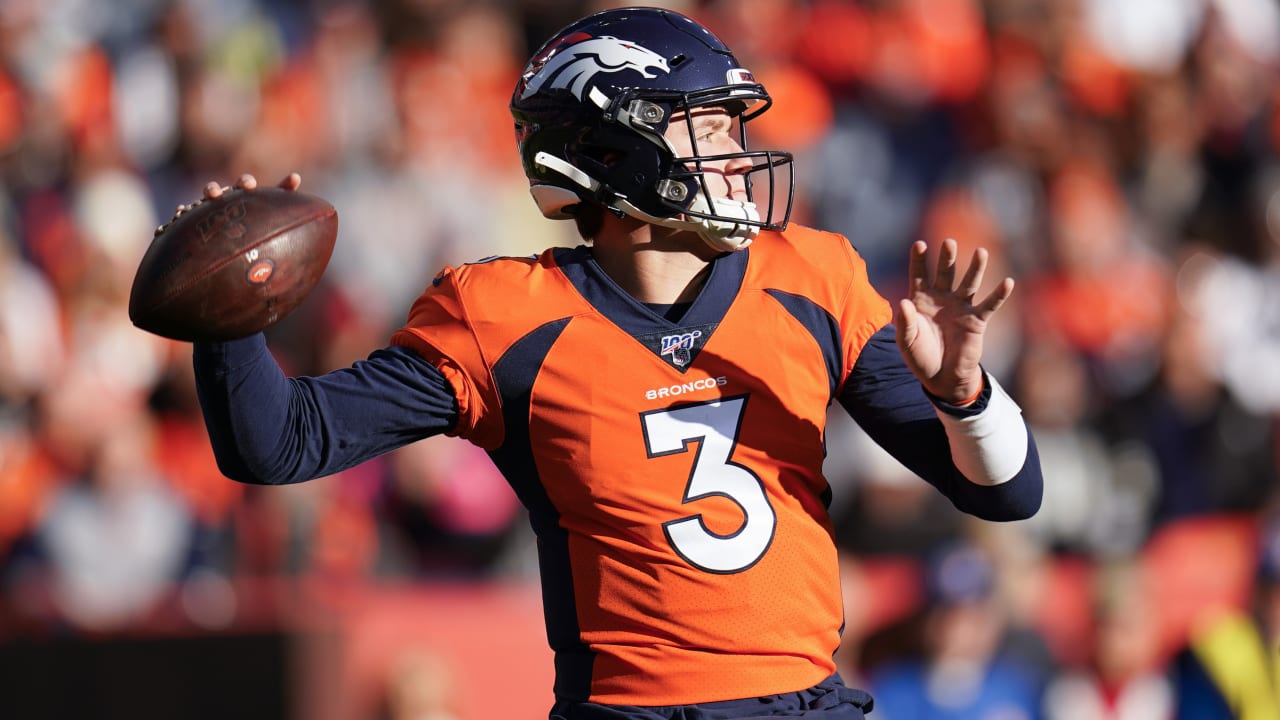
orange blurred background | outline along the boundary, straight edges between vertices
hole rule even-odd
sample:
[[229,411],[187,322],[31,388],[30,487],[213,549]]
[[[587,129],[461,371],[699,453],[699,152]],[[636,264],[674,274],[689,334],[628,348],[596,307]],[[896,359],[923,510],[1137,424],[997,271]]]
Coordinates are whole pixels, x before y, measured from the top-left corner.
[[[109,705],[134,717],[190,715],[216,691],[244,695],[236,717],[480,719],[545,715],[552,685],[531,538],[522,509],[482,452],[442,437],[419,443],[339,475],[288,488],[243,487],[220,477],[193,396],[189,349],[133,329],[125,311],[132,274],[155,228],[212,179],[230,182],[242,171],[270,180],[292,171],[338,208],[343,230],[325,280],[299,311],[269,332],[271,346],[289,373],[318,373],[348,364],[387,342],[416,295],[443,265],[579,242],[570,224],[543,221],[529,198],[505,106],[524,59],[559,26],[611,2],[536,0],[118,0],[8,0],[0,4],[0,638],[0,676],[31,716]],[[1265,0],[1111,3],[1100,0],[692,0],[662,3],[709,24],[772,92],[776,105],[750,128],[752,145],[796,152],[797,221],[848,235],[885,296],[898,296],[910,242],[957,237],[964,252],[988,247],[994,276],[1013,275],[1018,288],[989,331],[986,365],[1019,402],[1039,444],[1047,482],[1044,510],[1033,520],[999,528],[968,520],[879,452],[838,412],[829,430],[832,513],[844,562],[847,626],[839,662],[852,684],[910,652],[893,632],[931,607],[929,554],[957,541],[983,548],[993,567],[1002,633],[1032,638],[1046,683],[1100,663],[1100,629],[1128,598],[1151,625],[1126,674],[1156,673],[1220,616],[1253,612],[1278,497],[1277,419],[1280,415],[1280,111],[1280,10]],[[237,637],[261,643],[253,649],[201,643]],[[155,675],[120,676],[123,657]]]

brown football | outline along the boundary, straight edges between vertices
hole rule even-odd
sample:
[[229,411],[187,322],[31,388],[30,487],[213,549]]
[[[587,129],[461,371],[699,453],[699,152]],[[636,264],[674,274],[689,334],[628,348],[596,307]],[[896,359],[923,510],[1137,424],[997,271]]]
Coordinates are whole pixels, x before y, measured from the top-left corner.
[[245,337],[270,327],[295,309],[317,285],[331,257],[337,237],[337,211],[326,201],[311,194],[275,188],[232,190],[215,199],[206,199],[181,215],[154,237],[135,274],[129,302],[129,316],[135,326],[157,335],[183,341],[216,341]]

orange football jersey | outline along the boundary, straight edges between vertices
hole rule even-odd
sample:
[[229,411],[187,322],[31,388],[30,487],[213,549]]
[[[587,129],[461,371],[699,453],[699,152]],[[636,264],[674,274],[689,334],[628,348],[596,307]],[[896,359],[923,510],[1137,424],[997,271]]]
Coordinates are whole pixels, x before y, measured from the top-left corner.
[[588,247],[552,249],[535,258],[497,258],[444,271],[421,297],[392,343],[413,347],[446,375],[458,399],[459,417],[453,433],[486,448],[529,510],[538,541],[548,635],[556,657],[556,695],[563,699],[635,705],[688,704],[788,692],[810,687],[832,674],[843,619],[836,551],[826,507],[829,488],[822,474],[826,410],[868,339],[891,320],[889,304],[870,286],[862,261],[845,238],[793,225],[784,233],[763,232],[749,249],[718,258],[699,297],[676,323],[626,295],[593,261]]

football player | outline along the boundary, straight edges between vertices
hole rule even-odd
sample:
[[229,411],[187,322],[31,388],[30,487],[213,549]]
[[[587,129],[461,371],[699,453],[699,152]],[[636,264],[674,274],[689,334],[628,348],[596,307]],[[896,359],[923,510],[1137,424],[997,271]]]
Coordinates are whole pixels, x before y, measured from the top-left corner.
[[538,544],[547,634],[556,659],[552,718],[860,718],[873,706],[869,695],[843,685],[833,660],[842,625],[842,603],[823,466],[826,410],[838,401],[876,441],[966,513],[997,521],[1024,519],[1038,510],[1043,484],[1034,444],[1016,404],[980,366],[984,328],[1014,288],[1011,278],[978,299],[987,257],[980,249],[961,274],[954,241],[943,242],[934,272],[928,272],[923,242],[910,250],[910,293],[893,308],[869,283],[863,261],[845,237],[788,224],[792,192],[788,152],[747,149],[746,127],[772,103],[767,91],[708,29],[675,12],[646,7],[601,11],[565,27],[537,51],[518,81],[511,101],[516,137],[533,198],[546,217],[576,221],[583,245],[447,268],[431,282],[387,345],[351,367],[315,377],[285,378],[261,336],[195,346],[195,370],[208,429],[222,471],[240,482],[282,484],[328,475],[427,436],[446,432],[486,449],[528,510]]

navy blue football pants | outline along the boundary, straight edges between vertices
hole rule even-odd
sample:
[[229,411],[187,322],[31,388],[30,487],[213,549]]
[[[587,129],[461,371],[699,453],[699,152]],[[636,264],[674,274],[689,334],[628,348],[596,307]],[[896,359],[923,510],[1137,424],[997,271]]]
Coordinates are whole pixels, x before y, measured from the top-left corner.
[[806,718],[812,720],[864,720],[865,714],[871,711],[873,703],[870,695],[863,691],[846,687],[838,675],[834,675],[813,687],[801,691],[763,697],[675,706],[644,706],[608,705],[586,702],[556,702],[550,713],[549,720],[762,720],[766,718]]

